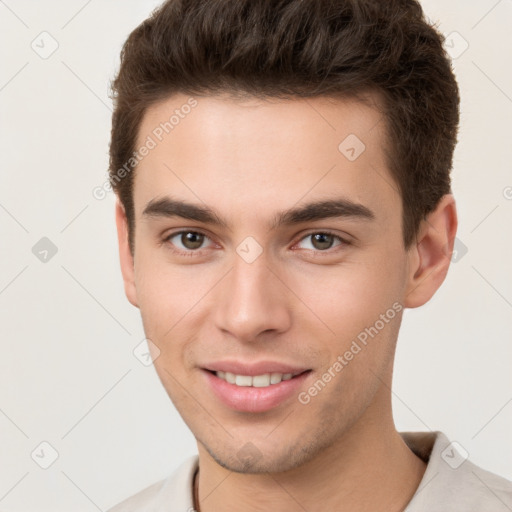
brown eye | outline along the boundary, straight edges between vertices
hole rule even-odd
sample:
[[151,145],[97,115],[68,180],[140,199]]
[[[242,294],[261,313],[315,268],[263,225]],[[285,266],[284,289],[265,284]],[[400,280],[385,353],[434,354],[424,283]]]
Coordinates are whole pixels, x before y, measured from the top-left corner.
[[323,250],[331,248],[333,244],[334,240],[334,236],[326,233],[317,233],[310,236],[312,240],[312,244],[316,249]]
[[347,246],[351,244],[347,241],[334,233],[320,231],[322,232],[316,232],[310,233],[303,237],[299,243],[302,249],[312,250],[316,252],[334,252],[328,250],[334,247],[341,246]]
[[205,240],[210,240],[206,235],[199,232],[191,231],[179,231],[171,234],[164,239],[165,242],[171,245],[176,252],[185,254],[186,253],[190,253],[199,252],[198,249],[201,249],[205,243]]
[[183,232],[181,234],[180,241],[185,248],[192,250],[200,248],[204,241],[204,235],[194,232]]

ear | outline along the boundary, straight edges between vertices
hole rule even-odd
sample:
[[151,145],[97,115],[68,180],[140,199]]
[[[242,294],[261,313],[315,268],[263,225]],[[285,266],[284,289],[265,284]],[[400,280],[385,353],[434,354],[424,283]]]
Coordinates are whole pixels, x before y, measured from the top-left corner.
[[124,284],[125,293],[130,303],[136,307],[138,307],[134,274],[134,260],[130,250],[128,236],[128,223],[124,207],[117,197],[116,201],[115,212],[118,239],[120,263]]
[[404,300],[404,306],[410,308],[418,307],[428,302],[441,285],[445,278],[450,264],[458,222],[455,201],[452,194],[447,194],[442,197],[436,209],[427,216],[421,223],[417,239],[408,251],[408,280]]

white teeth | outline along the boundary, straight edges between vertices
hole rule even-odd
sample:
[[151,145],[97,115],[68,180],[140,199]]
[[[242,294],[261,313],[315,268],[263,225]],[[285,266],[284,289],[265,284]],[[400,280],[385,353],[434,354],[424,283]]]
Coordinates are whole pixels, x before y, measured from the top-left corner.
[[290,373],[285,374],[277,373],[268,373],[256,376],[235,375],[235,374],[229,372],[217,371],[216,376],[232,384],[243,387],[267,387],[271,385],[277,384],[282,381],[289,380],[294,376]]
[[266,387],[270,385],[270,374],[263,374],[265,375],[255,376],[252,379],[252,385],[255,387]]
[[271,373],[270,376],[270,384],[276,384],[280,382],[281,382],[283,374],[277,373]]
[[235,384],[238,386],[251,386],[252,384],[252,377],[248,376],[238,375],[236,375]]

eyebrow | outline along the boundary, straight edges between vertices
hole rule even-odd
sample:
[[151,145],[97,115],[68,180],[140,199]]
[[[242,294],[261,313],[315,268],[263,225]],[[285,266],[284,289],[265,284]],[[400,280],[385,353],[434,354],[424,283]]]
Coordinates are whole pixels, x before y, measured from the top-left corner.
[[[275,229],[281,226],[288,226],[331,218],[343,218],[370,221],[375,219],[375,213],[365,206],[345,198],[337,198],[335,199],[323,200],[305,204],[301,206],[278,212],[270,224],[270,230]],[[199,205],[167,197],[150,200],[144,209],[142,214],[143,218],[169,218],[178,217],[207,224],[223,227],[230,230],[229,223],[214,211],[206,206]]]

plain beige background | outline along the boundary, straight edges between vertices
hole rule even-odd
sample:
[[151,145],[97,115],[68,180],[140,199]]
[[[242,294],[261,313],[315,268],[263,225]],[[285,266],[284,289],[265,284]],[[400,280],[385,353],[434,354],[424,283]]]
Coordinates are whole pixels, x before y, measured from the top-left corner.
[[[118,64],[120,47],[128,34],[160,2],[116,0],[8,0],[0,1],[0,144],[1,154],[0,223],[0,326],[0,511],[85,512],[104,509],[169,474],[185,457],[195,453],[195,442],[161,387],[152,368],[143,365],[133,352],[144,338],[139,313],[126,301],[119,272],[112,193],[100,201],[92,192],[106,181],[111,110],[108,88]],[[512,172],[511,124],[512,120],[512,1],[423,0],[424,10],[446,36],[462,95],[460,141],[455,154],[453,184],[459,212],[458,254],[441,289],[426,307],[406,311],[398,345],[393,401],[398,430],[441,430],[467,450],[472,461],[512,480],[512,384],[510,374],[512,350]]]

